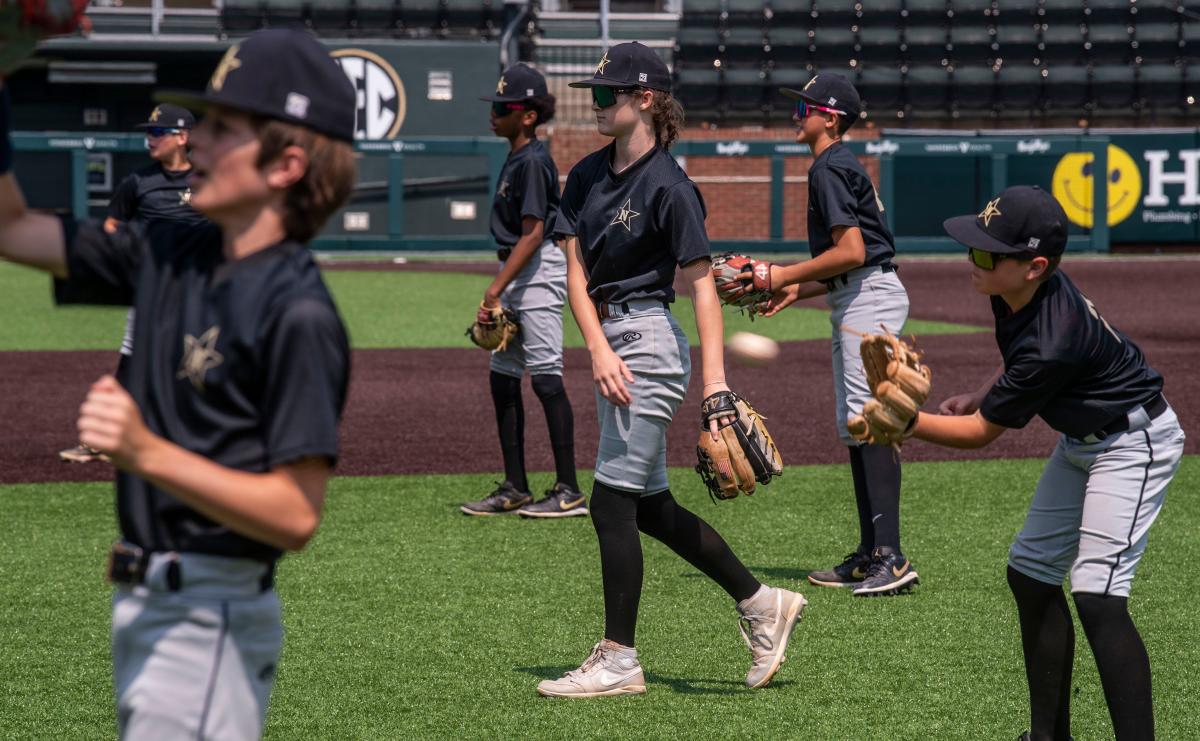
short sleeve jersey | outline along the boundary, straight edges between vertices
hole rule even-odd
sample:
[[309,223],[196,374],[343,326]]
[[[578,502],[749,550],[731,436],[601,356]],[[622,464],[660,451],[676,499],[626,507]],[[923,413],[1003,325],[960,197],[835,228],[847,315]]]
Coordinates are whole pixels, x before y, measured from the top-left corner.
[[676,267],[710,256],[710,246],[704,224],[706,210],[699,190],[665,148],[656,147],[618,175],[611,167],[613,143],[581,160],[569,173],[554,230],[554,237],[577,236],[588,278],[588,293],[594,300],[615,303],[638,299],[674,301],[673,281]]
[[1163,387],[1162,377],[1148,365],[1139,347],[1109,324],[1061,270],[1044,282],[1028,305],[1013,313],[1000,297],[992,297],[997,342],[1004,359],[1004,373],[986,395],[980,410],[983,417],[992,423],[1011,428],[1023,428],[1034,415],[1040,415],[1053,429],[1080,440],[1157,395]]
[[862,165],[849,149],[839,142],[830,146],[813,161],[808,174],[808,210],[807,219],[810,254],[816,258],[834,245],[832,231],[836,226],[859,227],[866,250],[864,266],[890,265],[895,254],[894,241],[883,214],[884,208],[871,181]]
[[[189,227],[166,221],[122,227],[110,236],[98,223],[63,220],[69,278],[54,282],[57,303],[134,305],[138,316],[126,384],[151,432],[228,468],[258,473],[312,456],[337,461],[337,425],[346,399],[350,356],[346,331],[307,247],[288,240],[231,263],[223,257],[221,232],[214,224]],[[281,555],[278,550],[214,522],[152,484],[123,471],[117,477],[118,520],[126,540],[148,550],[193,552],[270,561]]]
[[497,243],[503,247],[514,247],[523,234],[522,221],[526,216],[544,221],[544,234],[549,235],[549,227],[559,207],[558,170],[548,151],[540,140],[535,139],[509,155],[500,173],[491,213],[491,232]]
[[160,164],[155,163],[132,173],[121,181],[110,202],[108,216],[122,222],[140,221],[145,222],[162,219],[173,220],[186,224],[197,225],[205,222],[206,218],[190,206],[190,189],[186,180],[191,170],[172,172],[165,170]]

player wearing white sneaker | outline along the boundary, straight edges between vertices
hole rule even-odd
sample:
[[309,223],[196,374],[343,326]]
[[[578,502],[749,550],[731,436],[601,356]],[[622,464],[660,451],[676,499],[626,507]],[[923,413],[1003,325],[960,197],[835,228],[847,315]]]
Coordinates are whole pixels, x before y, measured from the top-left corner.
[[764,687],[786,659],[785,651],[793,629],[807,603],[802,595],[782,589],[763,586],[752,597],[738,604],[738,609],[742,616],[739,622],[739,628],[753,658],[753,664],[747,675],[746,685],[753,689]]
[[584,698],[646,693],[643,671],[637,657],[636,648],[623,646],[606,638],[594,646],[590,655],[578,669],[568,671],[564,676],[556,680],[544,680],[537,685],[537,693],[547,697]]

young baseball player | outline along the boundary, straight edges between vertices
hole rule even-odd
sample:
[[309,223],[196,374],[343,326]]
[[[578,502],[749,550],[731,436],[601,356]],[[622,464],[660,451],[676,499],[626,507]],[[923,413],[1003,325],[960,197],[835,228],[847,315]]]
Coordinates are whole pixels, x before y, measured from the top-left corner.
[[824,294],[831,311],[833,373],[837,432],[849,453],[860,531],[859,546],[832,570],[811,573],[808,578],[814,585],[851,588],[856,596],[894,595],[919,583],[917,570],[901,551],[899,513],[901,478],[900,454],[889,447],[860,443],[847,432],[847,418],[860,412],[870,394],[860,355],[860,333],[880,331],[881,327],[897,335],[908,317],[909,299],[896,271],[894,243],[874,187],[862,166],[840,139],[858,119],[862,103],[854,86],[840,74],[820,73],[799,90],[783,89],[783,94],[797,101],[793,119],[797,127],[797,142],[809,144],[814,158],[808,176],[808,235],[812,260],[785,266],[756,262],[765,273],[759,281],[775,293],[764,312],[769,317],[800,299]]
[[1027,518],[1009,553],[1007,578],[1017,604],[1031,705],[1031,739],[1064,741],[1070,737],[1069,711],[1074,645],[1072,619],[1061,585],[1069,573],[1072,596],[1097,664],[1117,739],[1152,739],[1153,732],[1150,660],[1126,605],[1132,581],[1169,484],[1180,464],[1185,439],[1176,416],[1162,394],[1163,380],[1133,341],[1113,327],[1057,266],[1067,243],[1067,218],[1056,199],[1037,187],[1015,186],[992,198],[980,214],[955,217],[944,222],[947,233],[968,248],[973,287],[990,298],[1003,365],[975,392],[950,397],[940,405],[941,416],[922,412],[916,419],[913,436],[941,445],[974,449],[989,444],[1008,429],[1023,428],[1035,414],[1062,434],[1038,482]]
[[576,698],[645,693],[645,681],[633,639],[644,571],[639,531],[658,539],[719,584],[736,603],[753,662],[745,683],[754,689],[766,685],[782,663],[790,634],[806,602],[800,594],[760,584],[712,527],[676,502],[669,488],[666,461],[666,430],[685,396],[692,369],[687,340],[670,312],[676,267],[681,268],[695,305],[702,350],[704,395],[724,390],[722,317],[711,274],[709,244],[704,225],[705,209],[698,190],[668,152],[682,121],[682,110],[669,94],[671,77],[665,63],[648,47],[632,41],[607,49],[592,78],[571,85],[591,88],[598,132],[615,141],[580,161],[570,172],[554,232],[567,238],[570,304],[590,352],[601,428],[591,505],[592,520],[599,539],[605,610],[605,635],[582,665],[559,679],[542,681],[536,689],[544,696]]
[[[156,220],[173,220],[185,225],[198,226],[207,220],[190,206],[191,191],[187,181],[192,169],[188,157],[188,140],[195,123],[194,115],[185,108],[162,103],[152,111],[147,121],[136,127],[145,131],[148,152],[154,163],[136,171],[122,180],[110,201],[108,215],[103,225],[111,234],[121,224],[135,221],[146,223]],[[128,364],[127,359],[132,353],[132,342],[135,317],[132,308],[128,314],[116,375],[117,381],[123,381]],[[107,460],[107,457],[82,444],[58,453],[63,461],[84,463],[99,460]]]
[[81,441],[110,456],[117,467],[117,512],[123,539],[111,549],[109,576],[114,585],[112,645],[119,731],[123,739],[257,738],[261,733],[283,639],[279,602],[273,587],[274,565],[283,552],[303,548],[320,522],[327,481],[337,456],[337,426],[347,391],[349,354],[346,331],[305,243],[351,192],[354,182],[354,90],[337,64],[311,35],[296,30],[267,30],[230,47],[202,95],[170,98],[208,112],[192,135],[192,205],[214,224],[186,228],[173,221],[120,225],[111,234],[98,223],[55,218],[28,211],[5,154],[7,116],[0,117],[0,256],[52,273],[59,303],[132,304],[139,312],[126,385],[107,375],[95,381],[79,411]]
[[[518,64],[504,71],[493,95],[481,98],[491,102],[491,129],[510,142],[510,154],[500,174],[491,214],[491,231],[499,246],[500,270],[483,297],[481,312],[503,305],[518,312],[520,332],[506,349],[493,352],[490,365],[490,382],[506,476],[498,488],[483,500],[462,505],[464,514],[488,516],[516,512],[525,517],[554,518],[587,515],[586,498],[579,492],[574,462],[573,413],[563,382],[563,308],[566,297],[566,256],[550,238],[546,226],[557,211],[559,202],[558,171],[549,151],[536,136],[536,128],[554,118],[555,102],[541,73],[524,64]],[[520,383],[526,371],[544,410],[555,460],[557,482],[540,502],[533,503],[526,476],[524,453],[524,410]]]

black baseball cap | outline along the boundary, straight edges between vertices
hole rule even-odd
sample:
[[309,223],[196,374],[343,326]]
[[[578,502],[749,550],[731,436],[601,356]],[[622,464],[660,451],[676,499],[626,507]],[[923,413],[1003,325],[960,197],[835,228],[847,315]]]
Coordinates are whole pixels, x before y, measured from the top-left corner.
[[516,102],[546,96],[548,92],[546,80],[540,72],[524,63],[518,63],[505,70],[497,83],[494,95],[480,96],[480,100],[494,102]]
[[1049,193],[1037,186],[1011,186],[990,200],[979,214],[953,217],[944,221],[944,228],[951,237],[965,246],[988,252],[1034,256],[1051,257],[1063,254],[1067,244],[1067,217],[1058,201]]
[[852,83],[841,74],[822,72],[811,78],[801,89],[780,88],[781,94],[794,100],[803,100],[809,103],[842,112],[850,122],[857,121],[862,111],[861,97]]
[[671,76],[667,65],[655,51],[636,41],[616,45],[607,49],[598,64],[593,78],[570,83],[572,88],[599,87],[623,88],[639,87],[669,92],[671,87]]
[[355,131],[356,93],[349,79],[326,49],[311,33],[297,29],[262,29],[229,48],[215,70],[204,93],[165,91],[154,94],[155,100],[203,111],[213,104],[302,126],[340,140],[352,142]]
[[155,128],[190,129],[195,126],[195,118],[191,112],[185,108],[175,105],[163,103],[155,107],[146,122],[137,124],[136,128],[142,129]]

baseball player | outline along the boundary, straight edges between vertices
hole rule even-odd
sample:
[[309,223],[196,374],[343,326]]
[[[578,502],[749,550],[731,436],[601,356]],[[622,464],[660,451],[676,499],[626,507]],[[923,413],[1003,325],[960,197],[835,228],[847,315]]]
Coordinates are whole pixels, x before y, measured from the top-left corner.
[[974,449],[989,444],[1008,429],[1023,428],[1035,414],[1062,434],[1038,482],[1024,526],[1009,551],[1007,578],[1017,604],[1031,704],[1032,728],[1025,738],[1068,740],[1074,637],[1071,615],[1061,585],[1069,573],[1072,596],[1096,661],[1117,739],[1152,739],[1153,735],[1150,660],[1126,606],[1133,578],[1169,484],[1180,464],[1185,436],[1162,392],[1163,380],[1133,341],[1113,327],[1057,266],[1067,243],[1067,217],[1055,199],[1041,188],[1016,185],[990,200],[980,214],[955,217],[944,222],[947,233],[968,248],[973,287],[990,298],[1003,365],[976,392],[952,396],[939,406],[942,416],[922,413],[915,419],[914,436],[941,445]]
[[645,693],[645,681],[633,639],[644,571],[639,531],[655,537],[719,584],[738,605],[743,633],[754,660],[745,682],[755,688],[766,685],[782,663],[790,634],[806,602],[802,595],[760,584],[713,528],[675,501],[668,486],[665,432],[685,396],[691,372],[688,342],[671,313],[675,269],[680,266],[693,297],[702,349],[704,394],[727,389],[723,372],[722,317],[712,278],[704,206],[698,190],[668,152],[682,121],[682,110],[669,94],[671,77],[665,63],[648,47],[633,41],[608,48],[591,79],[571,84],[591,89],[599,133],[615,141],[580,161],[569,173],[554,233],[568,238],[568,284],[571,307],[591,355],[601,430],[590,510],[600,545],[605,611],[605,635],[582,665],[559,679],[542,681],[536,689],[543,696],[580,698]]
[[[52,273],[58,303],[133,304],[139,311],[126,385],[107,375],[94,382],[79,412],[80,440],[110,456],[117,467],[117,508],[122,537],[110,554],[109,578],[115,584],[111,637],[119,732],[124,739],[207,738],[252,739],[261,735],[282,642],[280,604],[273,587],[274,565],[283,552],[303,548],[319,524],[327,481],[337,456],[337,426],[347,391],[349,350],[345,329],[306,244],[354,188],[354,90],[345,75],[320,43],[304,31],[264,30],[228,48],[203,95],[159,96],[208,113],[192,135],[192,205],[214,223],[189,228],[172,221],[120,225],[111,233],[98,224],[31,213],[11,172],[0,176],[0,256]],[[7,116],[0,112],[0,142],[7,143]],[[9,169],[0,143],[0,174]]]
[[862,111],[860,95],[846,77],[821,72],[799,90],[784,89],[780,92],[796,101],[793,120],[797,127],[797,142],[809,144],[814,157],[808,176],[808,235],[812,260],[785,266],[756,263],[767,289],[776,292],[763,312],[770,317],[797,300],[824,294],[831,309],[832,351],[837,431],[849,452],[860,531],[859,546],[832,570],[809,573],[808,581],[819,586],[850,588],[856,596],[894,595],[919,583],[918,572],[901,550],[899,513],[901,474],[899,454],[888,447],[859,443],[847,430],[847,418],[860,412],[870,394],[859,351],[861,333],[885,329],[898,335],[907,318],[910,301],[896,271],[894,241],[883,215],[884,209],[864,168],[840,140]]
[[[587,515],[586,499],[579,490],[574,463],[573,413],[563,382],[563,308],[566,297],[566,256],[550,238],[545,227],[559,209],[558,170],[548,150],[536,136],[536,127],[553,119],[555,102],[541,73],[524,64],[518,64],[503,72],[494,94],[481,99],[491,102],[491,130],[510,141],[510,154],[500,174],[491,214],[491,231],[499,246],[500,270],[484,295],[481,313],[503,305],[518,312],[520,332],[506,349],[493,352],[490,364],[490,381],[505,469],[505,480],[484,500],[464,504],[460,509],[464,514],[487,516],[517,511],[523,517],[556,518]],[[540,502],[533,503],[526,476],[524,454],[524,412],[520,381],[527,370],[532,386],[544,410],[555,460],[557,481]]]
[[[174,220],[186,225],[198,226],[207,220],[190,206],[191,191],[187,181],[192,169],[188,157],[188,139],[196,119],[186,108],[162,103],[155,107],[146,121],[136,127],[144,130],[148,151],[154,163],[127,176],[118,186],[111,200],[104,228],[111,233],[121,224],[136,221],[147,223],[157,219]],[[116,375],[119,381],[124,381],[128,358],[132,353],[132,341],[135,316],[132,308],[128,314]],[[58,453],[61,460],[82,463],[108,459],[96,451],[81,444]]]

